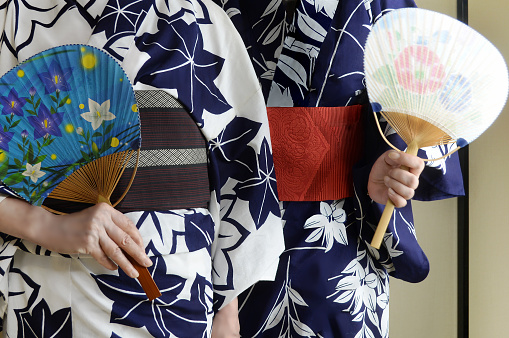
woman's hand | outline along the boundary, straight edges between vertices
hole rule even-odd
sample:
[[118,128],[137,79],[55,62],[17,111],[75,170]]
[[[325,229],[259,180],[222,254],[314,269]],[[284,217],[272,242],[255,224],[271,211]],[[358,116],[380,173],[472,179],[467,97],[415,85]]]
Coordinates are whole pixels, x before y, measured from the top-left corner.
[[[138,273],[125,255],[124,251],[137,261],[143,266],[150,266],[152,263],[145,253],[142,238],[133,222],[119,211],[105,203],[101,203],[79,212],[55,217],[59,220],[58,225],[52,226],[49,231],[54,231],[52,235],[45,237],[46,241],[40,244],[50,250],[62,253],[78,253],[90,255],[106,268],[114,270],[119,266],[123,271],[131,277],[138,277]],[[53,239],[57,238],[61,239],[57,241]]]
[[238,315],[238,299],[236,298],[226,305],[217,312],[214,317],[213,321],[211,338],[235,338],[240,337],[240,325]]
[[[424,161],[419,157],[400,152],[389,150],[380,156],[374,164],[371,170],[368,183],[368,194],[376,203],[386,204],[389,198],[397,208],[406,206],[408,200],[412,198],[419,183],[419,177],[424,168]],[[407,171],[403,166],[409,168]]]
[[113,270],[119,267],[128,275],[133,278],[138,277],[138,273],[125,255],[127,253],[143,266],[149,267],[152,263],[145,253],[141,236],[132,221],[117,210],[105,203],[101,203],[79,212],[65,215],[55,215],[39,207],[33,206],[21,200],[13,198],[7,198],[0,205],[0,213],[1,217],[0,230],[11,235],[28,240],[51,251],[68,254],[89,254],[106,268]]

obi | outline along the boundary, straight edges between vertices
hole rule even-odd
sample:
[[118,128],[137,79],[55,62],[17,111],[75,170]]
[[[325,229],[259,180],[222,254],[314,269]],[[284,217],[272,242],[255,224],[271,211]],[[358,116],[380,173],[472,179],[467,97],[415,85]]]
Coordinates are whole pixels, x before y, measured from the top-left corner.
[[344,107],[267,107],[268,113],[279,199],[283,201],[313,201],[336,200],[353,196],[352,167],[360,159],[363,145],[362,112],[363,105],[356,105]]

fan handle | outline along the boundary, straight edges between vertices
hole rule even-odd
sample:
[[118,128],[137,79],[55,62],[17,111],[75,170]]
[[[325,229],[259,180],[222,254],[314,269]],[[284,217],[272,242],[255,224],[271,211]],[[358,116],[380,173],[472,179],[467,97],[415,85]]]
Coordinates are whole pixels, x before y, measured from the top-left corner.
[[[377,227],[374,235],[372,239],[371,246],[379,250],[382,242],[389,223],[394,211],[395,207],[392,201],[389,198],[385,207]],[[415,140],[408,145],[406,152],[411,155],[417,155],[419,147]],[[408,171],[410,169],[404,165],[400,168]]]

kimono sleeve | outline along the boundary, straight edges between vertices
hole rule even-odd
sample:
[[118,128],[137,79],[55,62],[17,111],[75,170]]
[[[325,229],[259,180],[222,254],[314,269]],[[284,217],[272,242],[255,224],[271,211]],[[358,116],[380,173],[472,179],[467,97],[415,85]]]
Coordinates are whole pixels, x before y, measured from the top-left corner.
[[0,334],[2,333],[3,327],[3,320],[7,307],[7,302],[9,294],[9,273],[12,259],[18,248],[17,243],[18,239],[9,235],[0,232]]
[[0,40],[0,74],[2,75],[22,61],[46,49],[60,45],[78,43],[85,43],[88,39],[94,23],[93,15],[98,15],[104,6],[104,1],[90,1],[82,7],[81,3],[86,2],[51,0],[43,1],[3,1],[0,5],[0,27],[3,31]]
[[279,255],[283,249],[282,227],[276,189],[266,110],[259,85],[241,39],[226,14],[209,0],[190,1],[157,2],[147,13],[137,32],[133,43],[125,55],[122,64],[129,77],[139,89],[162,89],[176,97],[189,112],[208,143],[209,174],[211,197],[208,208],[215,224],[215,237],[211,249],[213,287],[216,294],[216,309],[227,302],[259,280],[272,278]]
[[[419,282],[425,279],[429,272],[429,262],[418,242],[413,216],[411,201],[404,208],[396,208],[385,235],[383,247],[379,250],[372,248],[369,244],[373,238],[374,232],[385,206],[372,201],[367,192],[367,182],[372,165],[381,154],[390,148],[382,139],[375,125],[373,114],[370,109],[366,109],[365,122],[365,151],[363,159],[356,166],[353,172],[356,195],[355,201],[358,219],[362,219],[364,223],[361,227],[360,232],[361,239],[365,242],[372,256],[380,262],[392,276],[410,282]],[[421,175],[419,187],[414,198],[418,200],[434,200],[459,196],[463,194],[463,188],[457,155],[457,152],[450,157],[437,162],[428,164]],[[382,123],[382,129],[391,143],[404,151],[405,145],[401,139],[391,128],[387,128],[386,123]],[[436,149],[426,149],[420,151],[419,155],[425,157],[424,151],[428,153],[440,151]]]
[[[204,37],[210,44],[210,52],[219,54],[224,60],[223,66],[215,82],[220,93],[231,108],[224,113],[222,118],[215,119],[204,115],[204,134],[210,137],[210,177],[217,204],[211,203],[211,212],[216,206],[219,221],[216,227],[215,240],[212,246],[213,272],[213,283],[215,294],[215,308],[218,309],[259,280],[273,280],[280,255],[284,248],[279,205],[277,194],[271,143],[265,103],[259,83],[240,36],[222,10],[214,6],[210,13],[216,20],[216,32]],[[214,38],[223,34],[223,39],[212,45]],[[229,39],[224,39],[224,34],[228,34]]]

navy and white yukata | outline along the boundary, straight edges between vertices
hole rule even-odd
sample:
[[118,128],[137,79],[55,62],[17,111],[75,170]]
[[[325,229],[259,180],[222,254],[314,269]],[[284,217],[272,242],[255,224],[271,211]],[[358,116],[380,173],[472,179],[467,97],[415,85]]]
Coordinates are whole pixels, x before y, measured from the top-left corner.
[[41,51],[63,44],[88,44],[105,50],[120,62],[137,91],[160,91],[175,98],[190,114],[206,141],[210,199],[207,207],[172,210],[144,211],[142,204],[138,211],[127,213],[140,230],[148,254],[155,264],[149,269],[163,294],[150,303],[139,284],[121,271],[108,271],[90,257],[55,253],[28,242],[3,234],[0,243],[0,313],[3,335],[11,337],[209,337],[214,312],[259,280],[273,280],[284,242],[272,159],[270,137],[263,95],[242,41],[226,14],[210,0],[128,0],[36,0],[0,1],[0,73],[4,74],[20,62]]
[[[286,201],[281,203],[284,224],[285,250],[281,259],[275,282],[261,282],[242,295],[239,301],[242,337],[389,337],[389,275],[411,282],[419,282],[427,276],[429,269],[428,260],[417,242],[410,203],[404,208],[396,209],[380,251],[369,245],[384,206],[373,202],[367,194],[367,181],[372,164],[388,147],[380,137],[371,112],[364,115],[364,149],[361,160],[353,168],[354,196],[339,200],[313,201]],[[364,44],[372,26],[384,13],[396,8],[416,6],[412,0],[299,0],[293,12],[294,1],[271,1],[215,0],[228,14],[242,36],[263,89],[268,107],[335,107],[362,104],[369,108],[364,81],[363,64]],[[415,200],[436,200],[464,194],[458,159],[455,155],[450,158],[429,163],[421,176]],[[421,157],[438,158],[447,153],[450,147],[435,147],[419,151]],[[405,146],[389,127],[384,131],[392,143],[404,150]]]

